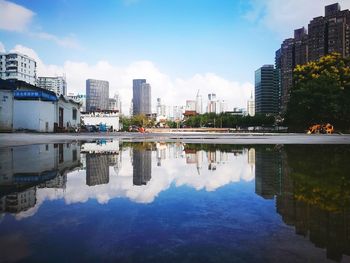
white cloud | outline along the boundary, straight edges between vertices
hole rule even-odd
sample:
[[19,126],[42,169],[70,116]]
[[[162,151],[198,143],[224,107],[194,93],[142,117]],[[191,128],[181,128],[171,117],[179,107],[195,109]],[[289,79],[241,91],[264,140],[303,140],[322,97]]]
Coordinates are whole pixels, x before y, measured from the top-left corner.
[[6,52],[5,47],[1,41],[0,44],[0,52]]
[[42,31],[38,32],[34,32],[29,29],[29,27],[35,14],[34,12],[20,5],[4,0],[0,0],[0,30],[13,31],[20,32],[29,36],[35,38],[43,40],[51,41],[62,47],[71,48],[77,49],[81,47],[75,37],[71,35],[66,37],[61,37]]
[[122,96],[123,113],[128,113],[132,96],[132,79],[137,78],[146,78],[152,87],[152,106],[155,107],[157,97],[162,98],[162,103],[169,105],[185,105],[185,101],[189,99],[195,99],[198,88],[203,98],[203,103],[206,103],[207,94],[212,92],[216,93],[218,99],[223,99],[227,102],[230,109],[234,107],[246,107],[246,103],[254,86],[250,83],[241,83],[228,80],[213,73],[196,74],[188,78],[178,78],[174,79],[163,73],[152,61],[137,61],[125,66],[119,65],[113,65],[107,61],[98,61],[94,66],[84,62],[70,61],[66,61],[62,66],[54,65],[45,65],[34,50],[21,45],[16,45],[13,50],[26,54],[37,61],[37,76],[53,76],[66,74],[68,88],[68,92],[85,94],[86,79],[90,78],[110,81],[110,98],[117,92]]
[[306,29],[310,20],[315,17],[324,15],[324,6],[337,2],[341,5],[342,9],[346,9],[350,8],[350,0],[340,0],[336,1],[332,0],[326,0],[322,1],[318,0],[291,0],[287,1],[275,0],[250,0],[251,8],[245,15],[248,20],[253,21],[274,31],[284,38],[291,37],[293,36],[294,29],[304,26]]
[[11,31],[23,31],[27,28],[31,21],[35,13],[28,9],[22,6],[18,5],[14,3],[3,0],[0,0],[0,29]]
[[52,34],[51,34],[44,32],[39,32],[35,33],[31,32],[27,34],[29,34],[32,37],[44,40],[52,41],[53,42],[60,46],[70,48],[78,49],[80,48],[80,44],[78,42],[73,36],[63,37],[58,37]]
[[196,152],[197,157],[200,163],[186,164],[186,156],[182,149],[179,154],[179,158],[169,157],[170,153],[174,150],[171,146],[167,145],[167,159],[163,159],[160,167],[156,165],[156,152],[152,151],[152,174],[151,179],[146,185],[138,186],[133,185],[133,168],[129,149],[126,149],[121,153],[122,161],[117,175],[112,166],[109,169],[109,182],[106,184],[91,186],[86,185],[86,171],[82,170],[72,172],[68,174],[66,189],[38,188],[36,194],[37,202],[34,207],[27,210],[16,215],[17,219],[29,217],[34,215],[46,200],[51,200],[64,199],[66,204],[84,203],[91,199],[97,200],[98,204],[105,204],[115,198],[127,198],[134,202],[147,204],[153,202],[161,192],[165,191],[173,185],[176,187],[187,186],[196,190],[215,191],[219,188],[231,183],[248,182],[254,180],[255,176],[254,165],[248,163],[247,150],[244,150],[240,156],[233,153],[221,153],[216,156],[217,163],[216,170],[208,170],[209,159],[208,154],[203,151]]

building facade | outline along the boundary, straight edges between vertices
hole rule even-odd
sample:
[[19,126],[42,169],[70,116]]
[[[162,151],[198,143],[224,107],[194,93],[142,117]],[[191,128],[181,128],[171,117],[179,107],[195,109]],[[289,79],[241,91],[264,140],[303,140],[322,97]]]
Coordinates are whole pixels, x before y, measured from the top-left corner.
[[67,94],[67,85],[66,80],[64,76],[58,76],[56,77],[38,77],[37,84],[37,86],[41,87],[41,88],[49,90],[54,92],[59,95],[63,95],[66,96]]
[[273,65],[264,65],[264,66],[255,71],[255,113],[268,114],[278,114],[278,88],[277,84],[278,78],[278,72]]
[[121,99],[119,94],[115,94],[113,98],[109,98],[109,108],[108,108],[110,111],[117,112],[121,113],[122,111],[122,104]]
[[86,80],[86,111],[88,112],[101,111],[108,110],[109,108],[109,82],[107,81],[101,80],[90,79]]
[[146,81],[146,79],[134,79],[133,82],[133,115],[143,114],[149,117],[152,113],[151,108],[151,86]]
[[41,132],[53,132],[59,129],[64,130],[72,128],[73,129],[79,128],[80,124],[80,118],[79,103],[62,95],[58,97],[54,92],[31,85],[21,81],[6,81],[0,80],[0,96],[2,99],[0,102],[0,131],[6,131],[27,130]]
[[325,15],[313,18],[308,25],[308,31],[304,27],[294,30],[294,38],[290,38],[283,41],[280,49],[276,51],[275,64],[276,68],[279,72],[279,112],[283,113],[286,112],[293,84],[293,71],[296,66],[305,64],[310,61],[315,61],[328,54],[334,52],[340,53],[342,57],[350,57],[350,10],[345,10],[341,11],[340,4],[336,3],[331,5],[325,6]]
[[255,102],[253,96],[253,94],[251,94],[251,96],[247,103],[247,114],[250,116],[255,116]]
[[6,80],[18,80],[23,81],[32,85],[36,85],[36,69],[37,65],[35,60],[31,58],[26,55],[16,52],[12,52],[8,53],[0,53],[0,78]]

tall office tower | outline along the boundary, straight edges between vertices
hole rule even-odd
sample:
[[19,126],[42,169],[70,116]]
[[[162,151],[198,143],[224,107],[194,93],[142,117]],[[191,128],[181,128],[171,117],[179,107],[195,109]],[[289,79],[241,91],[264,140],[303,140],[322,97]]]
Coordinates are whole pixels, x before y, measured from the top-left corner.
[[107,81],[91,79],[87,79],[89,80],[86,80],[86,111],[89,112],[108,110],[109,108],[109,82]]
[[265,114],[278,114],[278,87],[277,82],[278,76],[278,72],[273,65],[264,65],[264,66],[255,71],[255,112]]
[[[294,58],[294,39],[291,38],[284,41],[281,46],[281,65],[280,72],[277,71],[277,86],[279,83],[279,76],[280,80],[281,87],[278,87],[278,92],[280,92],[280,96],[281,100],[280,105],[281,106],[280,111],[285,113],[287,106],[289,100],[290,94],[293,84],[293,80]],[[256,103],[257,105],[257,100]]]
[[37,83],[37,87],[38,86],[45,89],[50,90],[54,92],[59,95],[63,95],[66,96],[67,94],[67,85],[66,80],[64,76],[58,76],[56,77],[38,77]]
[[208,100],[211,101],[215,101],[216,99],[216,94],[212,93],[208,94]]
[[247,112],[249,116],[255,116],[255,103],[253,95],[253,93],[251,93],[251,96],[247,103]]
[[216,94],[212,93],[211,93],[209,94],[208,95],[208,99],[207,112],[210,113],[216,113],[217,111],[218,105],[217,105],[218,103],[216,99]]
[[87,153],[86,156],[86,185],[91,186],[103,184],[108,184],[109,182],[109,164],[108,155],[97,154],[91,153],[93,154]]
[[150,181],[151,177],[151,173],[152,151],[149,149],[139,149],[133,148],[133,184],[138,186],[142,185],[146,185],[148,181]]
[[167,115],[167,109],[166,105],[161,104],[161,98],[157,98],[156,113],[158,118],[159,116],[166,117]]
[[202,114],[203,112],[203,108],[202,97],[199,93],[199,89],[196,96],[196,113],[198,114]]
[[133,82],[133,115],[141,114],[150,115],[151,115],[151,88],[150,84],[146,83],[146,79],[134,79]]
[[11,52],[9,53],[0,53],[0,78],[6,80],[18,80],[26,82],[32,85],[36,85],[36,61],[26,55],[16,52]]

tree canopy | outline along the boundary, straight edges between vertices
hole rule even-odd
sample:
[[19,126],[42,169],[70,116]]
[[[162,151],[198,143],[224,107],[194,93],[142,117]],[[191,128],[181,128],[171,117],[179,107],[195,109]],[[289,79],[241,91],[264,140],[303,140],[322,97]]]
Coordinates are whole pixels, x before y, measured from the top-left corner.
[[317,123],[330,123],[334,125],[336,129],[349,129],[350,125],[350,58],[342,58],[340,54],[332,53],[321,58],[315,62],[310,62],[304,65],[297,65],[294,71],[293,78],[294,84],[290,96],[286,118],[287,124],[290,128],[295,130],[306,129],[311,125]]

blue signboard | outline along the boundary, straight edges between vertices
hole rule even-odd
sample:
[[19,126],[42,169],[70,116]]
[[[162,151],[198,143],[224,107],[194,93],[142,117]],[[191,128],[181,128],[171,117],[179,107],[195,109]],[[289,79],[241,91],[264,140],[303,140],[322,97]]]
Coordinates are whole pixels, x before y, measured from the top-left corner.
[[29,98],[36,99],[40,99],[48,101],[58,101],[57,96],[47,93],[43,91],[33,91],[19,90],[15,90],[14,93],[14,98],[17,99],[31,99]]

